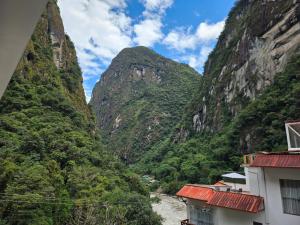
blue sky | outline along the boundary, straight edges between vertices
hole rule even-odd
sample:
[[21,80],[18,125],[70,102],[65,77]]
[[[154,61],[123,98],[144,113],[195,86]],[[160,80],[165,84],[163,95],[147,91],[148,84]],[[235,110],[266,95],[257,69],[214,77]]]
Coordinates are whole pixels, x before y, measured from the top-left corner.
[[59,0],[59,4],[67,35],[69,34],[75,45],[80,65],[83,71],[84,85],[87,101],[89,101],[95,83],[100,79],[101,75],[109,65],[112,59],[124,48],[142,45],[151,48],[160,54],[179,62],[187,63],[201,73],[203,70],[203,65],[214,46],[220,33],[224,29],[225,20],[229,12],[236,0]]

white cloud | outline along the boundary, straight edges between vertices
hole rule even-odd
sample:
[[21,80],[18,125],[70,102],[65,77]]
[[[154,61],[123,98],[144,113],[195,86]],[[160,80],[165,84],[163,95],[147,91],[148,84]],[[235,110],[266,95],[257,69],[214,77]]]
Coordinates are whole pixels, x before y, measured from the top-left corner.
[[92,94],[92,87],[88,86],[89,85],[84,85],[84,88],[86,97],[86,101],[89,102],[91,98]]
[[168,8],[172,6],[173,2],[173,0],[141,0],[141,1],[145,8],[145,10],[143,13],[143,20],[142,20],[138,23],[134,25],[134,32],[135,36],[133,40],[137,45],[141,45],[149,47],[153,46],[156,43],[163,39],[164,35],[162,31],[163,24],[162,23],[163,16]]
[[134,26],[134,31],[136,35],[137,36],[133,39],[136,44],[150,47],[148,46],[153,46],[155,43],[163,38],[163,34],[161,30],[162,26],[161,20],[158,18],[156,19],[146,19],[142,21]]
[[132,30],[131,25],[131,18],[125,14],[126,4],[125,0],[75,0],[60,0],[59,4],[64,21],[65,28],[67,32],[72,38],[75,44],[78,53],[80,64],[84,73],[86,68],[95,67],[96,65],[95,60],[99,59],[110,60],[121,50],[132,45],[131,34]]
[[190,29],[178,28],[177,29],[172,31],[167,35],[163,41],[164,44],[168,46],[167,47],[175,49],[179,51],[181,51],[187,49],[194,49],[196,46],[196,42],[197,40],[195,36],[194,35],[190,35]]
[[201,44],[203,44],[208,45],[206,44],[210,42],[216,40],[224,28],[225,22],[224,20],[219,22],[211,24],[204,22],[200,23],[195,32],[193,34],[191,31],[191,27],[187,28],[176,28],[169,33],[165,38],[163,42],[167,47],[175,49],[179,51],[184,51],[188,49],[192,49],[193,50],[197,48]]
[[212,40],[218,38],[220,34],[223,30],[225,25],[225,20],[213,24],[209,24],[205,22],[201,23],[200,24],[197,29],[196,34],[197,38],[202,41],[207,41]]
[[144,5],[146,10],[145,10],[144,14],[147,16],[149,16],[148,13],[150,12],[154,12],[159,14],[163,14],[167,8],[171,7],[173,3],[173,0],[141,0],[141,1]]
[[[132,23],[131,18],[126,15],[125,11],[127,7],[125,0],[60,0],[59,4],[66,31],[71,37],[75,44],[81,68],[82,68],[84,81],[86,81],[100,76],[103,71],[103,64],[108,64],[115,55],[124,48],[129,47],[133,45],[132,38]],[[91,90],[85,87],[87,100],[89,100]]]
[[206,46],[202,46],[200,50],[199,55],[193,55],[195,54],[183,56],[182,59],[182,60],[187,61],[190,66],[196,69],[201,70],[204,65],[204,64],[206,61],[208,56],[213,49],[213,48]]
[[186,62],[197,70],[201,69],[209,53],[212,49],[211,47],[223,29],[225,22],[212,23],[202,22],[195,29],[188,27],[175,28],[166,34],[163,31],[164,24],[163,19],[167,11],[173,4],[175,0],[140,0],[145,9],[136,22],[132,18],[128,16],[126,0],[58,0],[66,31],[71,37],[75,44],[80,65],[83,72],[84,86],[88,102],[92,92],[92,85],[112,60],[123,48],[138,45],[153,47],[157,42],[170,49],[174,50],[180,60]]

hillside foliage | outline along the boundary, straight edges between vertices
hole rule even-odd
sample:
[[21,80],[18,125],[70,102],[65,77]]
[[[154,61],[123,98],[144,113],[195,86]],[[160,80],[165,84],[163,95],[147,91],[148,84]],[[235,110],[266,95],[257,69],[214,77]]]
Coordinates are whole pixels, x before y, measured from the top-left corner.
[[[153,175],[158,179],[165,192],[173,194],[184,184],[189,183],[198,183],[211,184],[221,179],[220,175],[225,172],[241,170],[240,166],[243,154],[258,151],[286,151],[287,147],[284,123],[285,121],[300,118],[300,57],[297,53],[290,61],[284,71],[276,76],[273,84],[269,87],[254,101],[250,103],[224,129],[223,131],[216,134],[194,134],[185,141],[174,144],[174,139],[165,139],[155,145],[134,168],[140,173]],[[241,130],[245,130],[250,134],[256,137],[248,146],[240,146],[240,142]]]
[[[131,172],[115,157],[109,153],[101,142],[92,114],[84,99],[81,72],[75,56],[71,59],[67,59],[67,65],[58,70],[53,62],[52,46],[48,29],[48,17],[45,11],[34,33],[0,103],[0,225],[64,225],[68,224],[77,225],[86,224],[90,225],[105,224],[156,225],[160,224],[161,218],[152,211],[149,192],[137,175]],[[67,36],[64,48],[67,57],[75,53],[73,45]]]
[[112,151],[117,153],[124,160],[129,163],[137,162],[150,147],[162,138],[168,137],[175,126],[180,120],[185,107],[201,82],[201,77],[196,71],[187,65],[178,63],[164,57],[145,47],[141,47],[128,48],[123,50],[113,59],[112,63],[106,71],[101,75],[101,79],[95,86],[90,104],[95,112],[97,119],[97,123],[105,140]]

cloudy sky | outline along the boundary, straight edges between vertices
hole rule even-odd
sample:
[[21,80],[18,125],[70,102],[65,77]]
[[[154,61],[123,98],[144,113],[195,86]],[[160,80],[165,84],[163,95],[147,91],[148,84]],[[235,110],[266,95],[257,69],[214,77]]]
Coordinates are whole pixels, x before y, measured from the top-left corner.
[[179,62],[183,62],[188,64],[200,72],[202,72],[204,63],[215,44],[218,37],[224,26],[224,22],[228,13],[234,4],[235,0],[58,0],[66,31],[68,33],[75,44],[84,79],[84,86],[87,100],[89,101],[93,87],[100,77],[102,72],[107,68],[113,58],[125,47],[141,46],[146,46],[165,56],[173,59]]

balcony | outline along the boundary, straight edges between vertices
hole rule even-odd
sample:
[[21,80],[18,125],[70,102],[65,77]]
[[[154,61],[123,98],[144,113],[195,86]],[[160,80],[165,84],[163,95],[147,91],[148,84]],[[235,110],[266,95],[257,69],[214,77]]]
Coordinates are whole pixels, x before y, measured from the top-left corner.
[[190,219],[186,219],[181,221],[181,225],[195,225],[191,223],[190,224],[189,220]]
[[243,160],[244,158],[243,162],[244,161],[242,165],[243,166],[248,166],[252,164],[256,156],[256,154],[247,154],[249,155],[244,155]]

